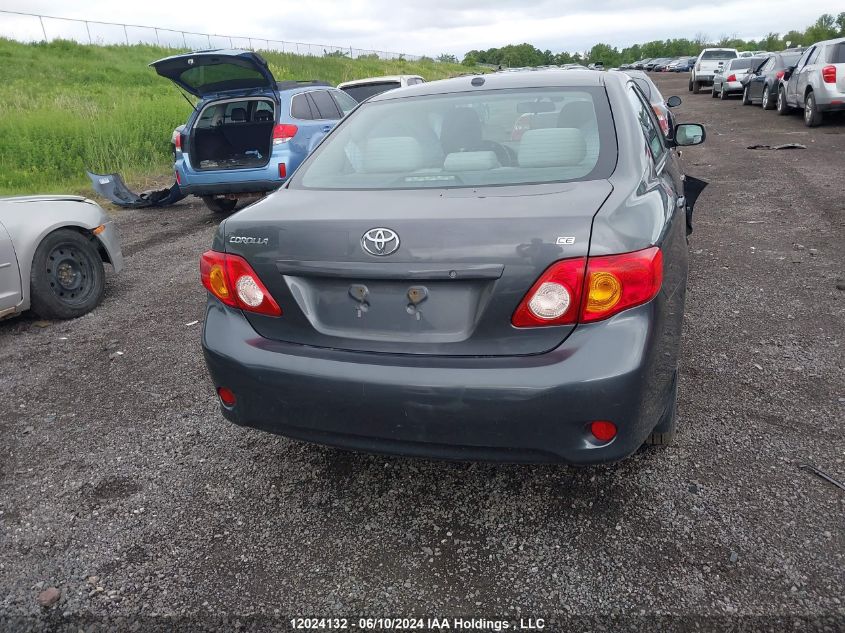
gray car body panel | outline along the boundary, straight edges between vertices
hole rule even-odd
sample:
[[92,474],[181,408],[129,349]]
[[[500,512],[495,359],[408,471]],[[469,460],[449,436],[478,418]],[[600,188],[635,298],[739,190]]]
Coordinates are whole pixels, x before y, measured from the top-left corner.
[[[526,461],[606,462],[633,453],[672,408],[687,276],[686,216],[683,178],[675,152],[668,146],[657,164],[651,159],[635,111],[626,104],[633,81],[620,73],[548,71],[487,76],[485,88],[604,85],[612,107],[618,147],[617,166],[608,180],[540,185],[433,190],[336,192],[284,189],[226,220],[218,229],[212,249],[240,254],[269,276],[275,297],[286,265],[326,266],[327,250],[349,254],[345,259],[355,269],[359,249],[350,246],[362,227],[385,226],[414,217],[425,218],[434,195],[442,197],[453,213],[442,227],[419,225],[421,233],[401,237],[427,248],[423,263],[446,262],[503,265],[505,271],[518,264],[514,244],[532,242],[506,223],[515,205],[531,205],[530,230],[538,237],[537,252],[556,248],[553,237],[540,227],[556,218],[577,239],[573,249],[551,255],[553,260],[580,255],[611,255],[660,245],[664,258],[663,288],[652,301],[599,322],[561,328],[518,329],[510,326],[510,315],[530,286],[523,276],[502,301],[494,320],[507,325],[474,351],[470,340],[440,343],[368,342],[367,350],[343,349],[347,341],[325,338],[315,344],[278,340],[261,334],[265,317],[229,308],[210,296],[203,331],[203,350],[214,384],[228,387],[238,395],[238,405],[221,409],[232,422],[311,441],[369,451],[450,458]],[[470,76],[394,90],[372,100],[468,90]],[[299,257],[284,255],[281,269],[270,270],[279,264],[278,234],[319,215],[315,233],[302,232],[286,243],[300,249]],[[610,444],[595,445],[586,430],[593,419],[612,419],[621,431]],[[463,252],[451,242],[447,225],[466,238],[473,221],[476,231]],[[228,239],[256,234],[269,239],[266,253],[254,244],[230,243]],[[298,319],[297,303],[282,301],[283,319]],[[566,211],[583,203],[591,208],[570,216]]]
[[[30,287],[29,282],[33,257],[38,246],[45,236],[60,228],[74,228],[90,232],[102,225],[105,229],[95,236],[104,254],[104,260],[111,264],[116,273],[123,269],[123,258],[117,231],[112,220],[100,206],[93,201],[80,196],[41,195],[0,198],[0,222],[9,236],[15,257],[13,266],[17,271],[17,286],[19,293],[16,304],[6,308],[7,314],[17,314],[30,308]],[[0,269],[0,284],[0,302],[3,296],[11,296],[15,291],[11,277],[2,274]],[[2,253],[2,232],[0,232],[0,253]]]

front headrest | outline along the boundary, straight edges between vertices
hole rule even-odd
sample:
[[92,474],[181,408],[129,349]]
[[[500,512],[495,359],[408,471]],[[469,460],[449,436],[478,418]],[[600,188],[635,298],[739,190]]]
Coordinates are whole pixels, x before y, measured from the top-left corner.
[[523,167],[562,167],[579,165],[586,157],[586,144],[584,135],[578,128],[546,128],[527,131],[523,134],[518,151],[518,166]]
[[394,136],[370,138],[367,142],[362,153],[362,167],[364,172],[371,173],[387,173],[410,172],[417,170],[423,165],[423,153],[420,144],[415,138],[406,136]]

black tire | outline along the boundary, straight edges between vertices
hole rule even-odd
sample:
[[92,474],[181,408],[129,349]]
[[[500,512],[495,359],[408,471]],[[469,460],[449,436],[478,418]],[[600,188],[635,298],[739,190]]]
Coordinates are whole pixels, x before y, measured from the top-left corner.
[[770,110],[774,109],[776,104],[771,99],[770,89],[768,85],[764,85],[761,101],[761,105],[764,110]]
[[805,97],[804,112],[804,122],[807,127],[816,127],[822,124],[823,118],[823,113],[818,110],[814,94],[811,90]]
[[699,94],[701,87],[701,83],[697,81],[693,81],[692,86],[692,92],[695,94]]
[[724,83],[723,83],[720,90],[719,97],[722,100],[727,100],[729,97],[729,93],[726,91]]
[[677,426],[677,398],[678,382],[677,371],[673,381],[671,397],[669,402],[660,420],[645,442],[645,446],[666,446],[671,444],[675,438]]
[[94,309],[100,302],[104,293],[105,275],[103,264],[95,238],[71,229],[59,229],[47,235],[36,249],[30,274],[31,310],[44,319],[71,319],[81,316]]
[[711,90],[711,97],[715,99],[718,95],[715,89],[715,85],[714,85]]
[[202,199],[208,209],[215,213],[229,213],[233,211],[238,203],[238,199],[222,198],[216,198],[213,196],[202,196]]
[[690,77],[688,84],[688,91],[692,92],[693,90],[693,82],[691,78]]
[[742,97],[742,105],[751,105],[751,100],[749,94],[749,87],[750,86],[746,85],[743,90]]
[[778,96],[776,104],[777,113],[782,116],[786,115],[790,113],[791,109],[787,102],[786,98],[785,89],[780,85],[778,92]]

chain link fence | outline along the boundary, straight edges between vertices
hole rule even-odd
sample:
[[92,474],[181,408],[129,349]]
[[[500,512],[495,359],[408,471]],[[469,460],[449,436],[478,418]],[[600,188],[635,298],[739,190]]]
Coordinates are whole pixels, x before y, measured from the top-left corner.
[[183,50],[194,50],[214,48],[233,48],[271,51],[313,56],[347,56],[352,58],[375,56],[381,59],[406,59],[412,61],[420,60],[421,56],[395,52],[334,45],[278,40],[256,37],[203,33],[159,27],[67,18],[4,10],[0,9],[0,36],[24,42],[45,41],[64,39],[86,44],[122,44],[126,45],[145,44]]

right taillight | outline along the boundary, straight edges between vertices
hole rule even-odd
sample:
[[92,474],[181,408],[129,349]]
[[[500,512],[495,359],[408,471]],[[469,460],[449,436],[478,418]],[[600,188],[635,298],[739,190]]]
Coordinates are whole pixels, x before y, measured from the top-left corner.
[[661,288],[663,276],[662,253],[657,246],[639,251],[616,255],[562,260],[555,263],[542,274],[522,300],[512,316],[512,324],[517,327],[536,327],[554,325],[571,325],[580,322],[592,322],[605,319],[627,309],[647,302],[654,298]]
[[836,83],[836,66],[830,65],[823,68],[821,72],[822,73],[823,81],[826,83]]
[[299,128],[295,125],[289,124],[276,124],[273,129],[272,141],[273,145],[284,143],[290,141],[296,134]]
[[206,251],[201,257],[200,266],[201,278],[203,286],[225,305],[256,313],[272,316],[281,316],[282,312],[279,306],[246,260],[240,256],[213,251]]

